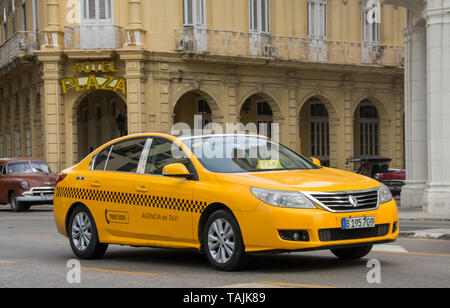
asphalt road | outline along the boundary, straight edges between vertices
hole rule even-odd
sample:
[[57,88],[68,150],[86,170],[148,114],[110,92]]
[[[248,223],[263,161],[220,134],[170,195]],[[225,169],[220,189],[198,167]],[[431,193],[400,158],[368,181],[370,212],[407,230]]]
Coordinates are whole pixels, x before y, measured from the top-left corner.
[[[254,288],[275,287],[397,287],[450,287],[450,241],[401,239],[392,245],[378,246],[366,259],[355,261],[340,261],[327,251],[252,257],[249,268],[245,271],[229,273],[217,272],[208,265],[204,257],[194,252],[158,249],[111,246],[103,259],[94,261],[81,261],[81,284],[69,284],[66,277],[69,270],[66,263],[74,258],[67,239],[59,235],[54,224],[52,211],[47,207],[34,209],[26,213],[13,213],[0,206],[0,287],[178,287],[198,288],[209,287],[250,287]],[[368,272],[372,269],[367,267],[367,262],[372,259],[378,259],[381,265],[380,272],[381,283],[370,284],[367,280]]]

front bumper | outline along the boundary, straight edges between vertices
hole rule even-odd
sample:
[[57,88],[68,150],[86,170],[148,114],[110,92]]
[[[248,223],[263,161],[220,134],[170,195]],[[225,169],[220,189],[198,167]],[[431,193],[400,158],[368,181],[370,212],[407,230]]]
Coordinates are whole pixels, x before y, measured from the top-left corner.
[[[248,213],[236,213],[240,226],[247,252],[296,251],[318,250],[362,245],[367,244],[393,242],[398,238],[399,227],[398,224],[398,209],[394,199],[390,202],[382,205],[376,210],[347,213],[334,213],[319,209],[312,210],[300,209],[286,209],[274,207],[263,204],[259,204],[255,211]],[[374,216],[376,225],[385,227],[387,232],[381,232],[381,236],[367,229],[367,238],[364,233],[358,234],[359,237],[354,239],[350,236],[342,237],[342,240],[335,240],[335,237],[325,239],[319,235],[319,230],[334,230],[339,234],[342,219],[352,217],[362,217],[365,216]],[[309,241],[290,241],[282,239],[278,231],[299,230],[308,232]],[[397,226],[394,230],[395,222]]]
[[17,201],[21,203],[34,204],[53,204],[54,192],[54,188],[50,187],[44,187],[42,188],[33,188],[30,190],[25,192],[20,196],[17,197]]

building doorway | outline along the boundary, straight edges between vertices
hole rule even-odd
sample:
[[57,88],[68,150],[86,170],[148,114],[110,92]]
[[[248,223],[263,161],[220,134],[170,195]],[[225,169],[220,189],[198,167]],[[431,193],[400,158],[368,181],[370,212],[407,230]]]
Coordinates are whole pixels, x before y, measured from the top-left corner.
[[193,130],[195,126],[195,116],[201,116],[202,118],[201,128],[203,129],[207,125],[213,122],[213,112],[211,104],[208,102],[211,102],[210,98],[202,93],[197,91],[192,91],[183,95],[179,100],[176,105],[174,109],[174,124],[181,123],[186,123]]
[[310,98],[303,107],[300,113],[300,148],[303,155],[307,157],[313,157],[319,159],[324,166],[330,166],[330,133],[329,114],[324,102],[318,98]]
[[100,146],[116,138],[127,135],[127,110],[126,105],[122,98],[115,93],[108,91],[95,91],[84,98],[78,107],[76,116],[77,122],[77,127],[78,161],[80,161],[89,154]]

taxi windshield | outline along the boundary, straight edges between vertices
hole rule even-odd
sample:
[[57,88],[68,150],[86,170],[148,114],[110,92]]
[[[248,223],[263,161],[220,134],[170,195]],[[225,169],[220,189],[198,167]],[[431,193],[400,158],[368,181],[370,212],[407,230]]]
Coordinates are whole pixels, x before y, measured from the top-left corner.
[[9,163],[7,166],[7,173],[10,174],[21,174],[42,173],[51,173],[49,166],[44,162],[34,161],[19,161],[21,162],[17,162]]
[[316,169],[318,167],[308,160],[284,146],[261,137],[242,135],[234,136],[206,136],[183,139],[183,141],[191,150],[194,155],[207,170],[217,173],[236,173],[255,172],[274,171],[293,170]]

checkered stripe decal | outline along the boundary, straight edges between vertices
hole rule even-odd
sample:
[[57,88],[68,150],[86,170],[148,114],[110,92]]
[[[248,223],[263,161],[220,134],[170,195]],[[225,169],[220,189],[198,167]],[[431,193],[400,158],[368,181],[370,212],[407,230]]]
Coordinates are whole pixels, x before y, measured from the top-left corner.
[[84,189],[65,187],[58,187],[55,192],[55,196],[58,198],[64,198],[102,202],[128,205],[141,206],[172,210],[185,212],[202,213],[207,206],[206,202],[176,198],[140,194],[136,194],[88,189]]

